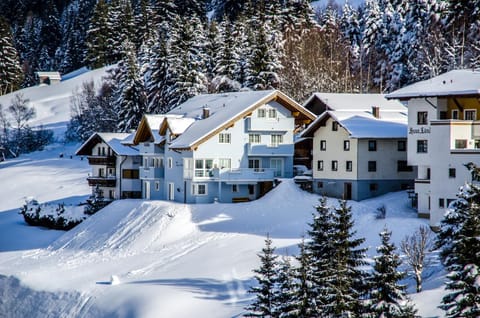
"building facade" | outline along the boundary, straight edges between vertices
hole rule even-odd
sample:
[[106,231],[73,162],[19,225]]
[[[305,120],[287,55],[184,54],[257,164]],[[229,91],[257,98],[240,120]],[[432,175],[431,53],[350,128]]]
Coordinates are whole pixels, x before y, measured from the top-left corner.
[[472,175],[465,166],[469,163],[480,164],[480,123],[479,119],[480,107],[480,72],[468,70],[459,70],[446,73],[428,80],[416,83],[389,94],[386,98],[402,100],[408,106],[408,164],[418,167],[418,174],[415,180],[415,193],[417,201],[417,209],[420,216],[429,218],[431,226],[438,226],[444,215],[446,209],[451,202],[455,200],[460,187],[467,182],[472,182]]

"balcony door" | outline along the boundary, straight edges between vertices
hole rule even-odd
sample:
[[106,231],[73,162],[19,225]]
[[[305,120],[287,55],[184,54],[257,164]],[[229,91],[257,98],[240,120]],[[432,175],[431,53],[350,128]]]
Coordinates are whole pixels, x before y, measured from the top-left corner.
[[271,158],[270,161],[270,168],[274,170],[274,176],[277,177],[283,177],[283,159],[281,158]]
[[249,159],[248,164],[248,168],[251,169],[255,169],[253,170],[257,172],[261,171],[261,163],[260,159]]

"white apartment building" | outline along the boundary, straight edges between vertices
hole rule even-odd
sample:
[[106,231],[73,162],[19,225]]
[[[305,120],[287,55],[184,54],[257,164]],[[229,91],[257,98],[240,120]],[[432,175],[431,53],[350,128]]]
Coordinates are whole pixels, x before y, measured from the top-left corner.
[[431,79],[415,83],[386,95],[387,99],[397,99],[403,101],[408,108],[408,164],[418,166],[418,174],[415,183],[415,192],[419,216],[430,218],[430,226],[438,226],[444,215],[445,210],[452,201],[456,200],[459,187],[466,183],[472,181],[472,176],[464,165],[471,162],[480,165],[480,121],[478,120],[480,111],[480,72],[469,70],[454,70]]

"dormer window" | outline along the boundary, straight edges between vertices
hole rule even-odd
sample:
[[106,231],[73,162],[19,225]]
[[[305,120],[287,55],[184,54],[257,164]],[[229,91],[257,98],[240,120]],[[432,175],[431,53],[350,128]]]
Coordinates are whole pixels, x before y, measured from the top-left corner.
[[231,142],[231,134],[229,133],[220,133],[219,136],[219,143],[226,144],[230,144]]

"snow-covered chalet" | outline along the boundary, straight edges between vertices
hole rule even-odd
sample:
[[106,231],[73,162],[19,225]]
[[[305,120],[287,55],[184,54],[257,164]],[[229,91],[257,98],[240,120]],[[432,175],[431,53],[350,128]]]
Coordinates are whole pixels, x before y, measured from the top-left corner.
[[480,72],[471,70],[454,70],[432,78],[428,80],[418,82],[395,91],[387,95],[388,99],[400,100],[408,106],[408,163],[418,167],[418,174],[415,180],[415,194],[417,198],[417,207],[419,215],[430,219],[430,226],[438,226],[443,217],[445,210],[451,202],[457,199],[456,195],[463,184],[472,181],[472,176],[465,165],[471,162],[480,166]]
[[314,192],[328,196],[346,199],[361,200],[390,192],[413,187],[414,169],[407,164],[407,109],[400,102],[386,100],[383,94],[351,94],[315,93],[303,104],[306,108],[319,115],[315,121],[301,134],[302,138],[311,138],[313,180],[312,188]]
[[257,199],[273,187],[277,178],[293,176],[294,133],[315,119],[315,115],[278,90],[268,90],[201,95],[193,97],[164,115],[144,115],[136,132],[133,142],[139,149],[143,161],[139,171],[142,184],[142,197],[146,199],[162,199],[188,203],[239,202]]

